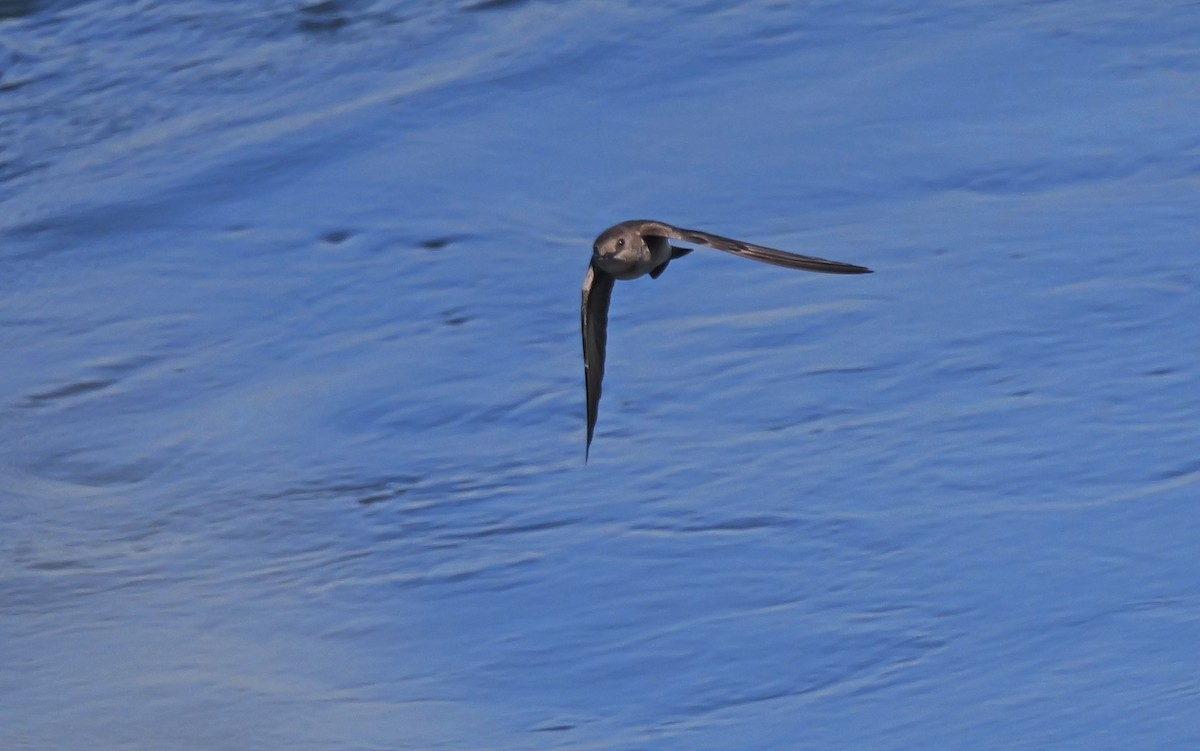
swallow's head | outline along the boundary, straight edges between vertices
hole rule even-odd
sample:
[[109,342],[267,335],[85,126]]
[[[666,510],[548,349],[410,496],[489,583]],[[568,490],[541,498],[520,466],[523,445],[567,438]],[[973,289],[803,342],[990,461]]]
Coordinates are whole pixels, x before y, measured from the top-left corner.
[[644,239],[636,229],[625,224],[618,224],[606,230],[596,238],[593,248],[593,261],[604,270],[619,278],[631,272],[646,273],[641,267],[649,260],[650,254]]

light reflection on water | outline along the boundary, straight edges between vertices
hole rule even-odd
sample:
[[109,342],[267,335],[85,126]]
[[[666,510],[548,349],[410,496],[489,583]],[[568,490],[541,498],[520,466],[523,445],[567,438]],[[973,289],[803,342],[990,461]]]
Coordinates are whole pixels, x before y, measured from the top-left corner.
[[[643,10],[575,3],[160,4],[133,10],[104,2],[0,5],[0,341],[9,366],[0,370],[0,541],[1,747],[689,748],[1123,746],[1195,743],[1197,477],[1197,197],[1195,9],[933,5],[906,16],[890,8],[739,5]],[[712,253],[682,259],[660,280],[619,285],[614,295],[608,379],[591,464],[584,466],[577,293],[594,232],[628,216],[649,216],[876,268],[859,280],[794,274]],[[644,45],[645,28],[673,30]]]

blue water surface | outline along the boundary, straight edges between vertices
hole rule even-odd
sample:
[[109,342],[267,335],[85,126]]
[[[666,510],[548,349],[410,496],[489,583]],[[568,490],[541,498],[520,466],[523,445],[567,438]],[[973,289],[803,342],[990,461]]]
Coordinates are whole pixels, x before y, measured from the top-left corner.
[[[634,749],[1195,748],[1200,742],[1200,6],[1193,2],[619,3],[579,0],[160,2],[0,1],[0,742],[1,749]],[[797,273],[705,250],[673,263],[662,279],[618,283],[613,297],[605,397],[586,466],[578,293],[595,234],[613,222],[642,216],[876,269],[858,278]]]

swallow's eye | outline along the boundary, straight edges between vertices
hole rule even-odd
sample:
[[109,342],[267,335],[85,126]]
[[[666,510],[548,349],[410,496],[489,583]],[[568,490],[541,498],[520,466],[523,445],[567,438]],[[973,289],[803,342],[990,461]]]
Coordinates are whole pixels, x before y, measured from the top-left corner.
[[619,248],[623,248],[625,244],[625,239],[623,238],[619,238],[616,242],[616,247]]

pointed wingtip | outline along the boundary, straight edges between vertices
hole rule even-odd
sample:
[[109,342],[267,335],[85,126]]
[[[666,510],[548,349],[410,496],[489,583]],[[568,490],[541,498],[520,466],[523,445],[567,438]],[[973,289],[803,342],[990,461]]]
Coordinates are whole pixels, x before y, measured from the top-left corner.
[[838,262],[834,262],[841,266],[840,273],[851,274],[867,274],[874,273],[873,269],[861,265]]
[[862,266],[851,264],[841,264],[842,268],[834,271],[833,273],[852,274],[868,274],[875,273],[873,269]]

